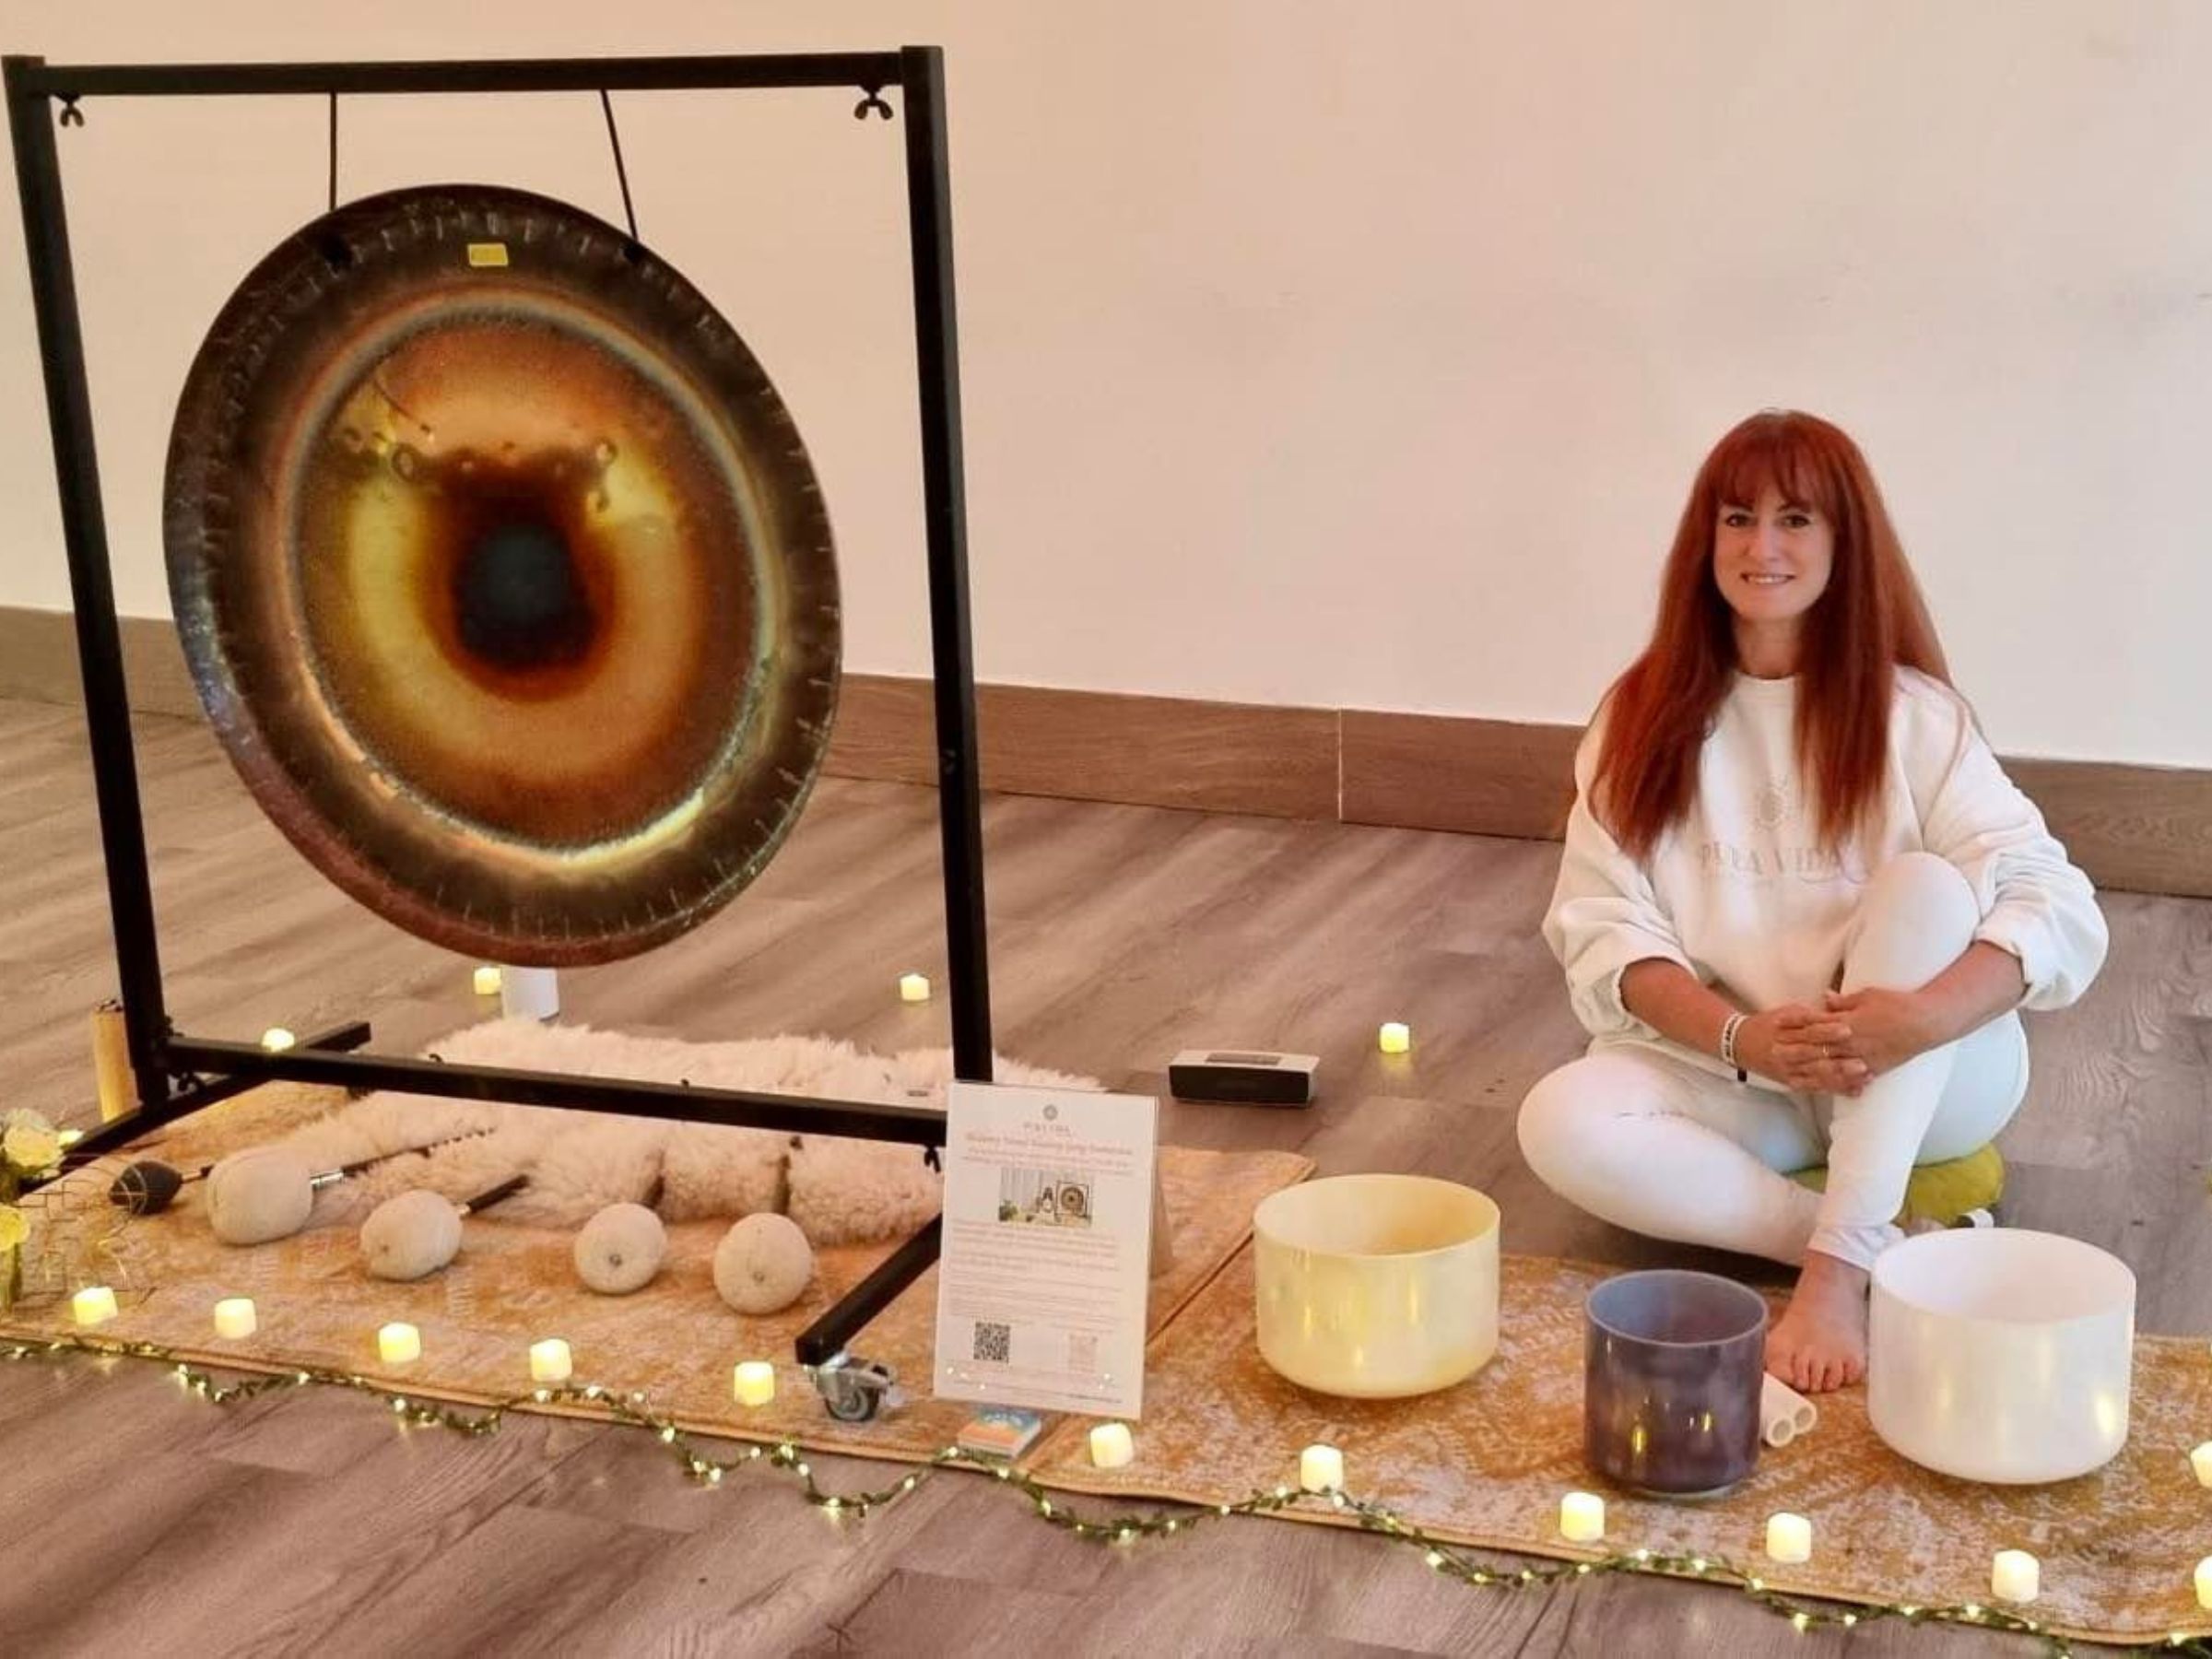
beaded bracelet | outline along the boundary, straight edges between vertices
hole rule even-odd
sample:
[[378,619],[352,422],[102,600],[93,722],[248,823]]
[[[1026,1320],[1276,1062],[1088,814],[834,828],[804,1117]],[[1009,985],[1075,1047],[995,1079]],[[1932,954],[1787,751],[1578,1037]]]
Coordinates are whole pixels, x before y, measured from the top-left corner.
[[1734,1012],[1727,1018],[1722,1030],[1719,1045],[1720,1057],[1725,1065],[1735,1069],[1737,1082],[1747,1082],[1747,1071],[1739,1062],[1736,1052],[1736,1041],[1738,1031],[1748,1017],[1741,1012]]

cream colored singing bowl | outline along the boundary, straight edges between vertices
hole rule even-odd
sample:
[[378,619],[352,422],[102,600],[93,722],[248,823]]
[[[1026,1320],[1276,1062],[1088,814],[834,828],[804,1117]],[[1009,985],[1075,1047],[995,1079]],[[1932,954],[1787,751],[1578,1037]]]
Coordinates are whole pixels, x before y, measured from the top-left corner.
[[1872,1270],[1867,1407],[1872,1427],[1895,1452],[1933,1470],[1970,1480],[2018,1485],[2064,1479],[2094,1471],[2118,1453],[2127,1439],[2136,1279],[2124,1264],[2100,1249],[2061,1235],[2014,1230],[1958,1230],[1913,1238],[1881,1253]]
[[1445,1388],[1467,1377],[1492,1357],[1498,1337],[1500,1210],[1480,1192],[1442,1180],[1402,1174],[1359,1174],[1319,1179],[1277,1192],[1260,1203],[1254,1215],[1257,1330],[1261,1355],[1275,1371],[1301,1386],[1336,1395],[1374,1398],[1409,1396]]

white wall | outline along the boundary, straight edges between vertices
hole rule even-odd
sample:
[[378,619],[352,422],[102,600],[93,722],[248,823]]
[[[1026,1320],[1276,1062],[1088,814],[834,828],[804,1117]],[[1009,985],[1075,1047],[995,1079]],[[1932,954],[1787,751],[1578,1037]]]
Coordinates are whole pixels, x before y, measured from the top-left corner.
[[[1646,629],[1656,568],[1690,473],[1712,438],[1751,407],[1786,402],[1830,414],[1866,446],[1935,603],[1957,670],[1999,746],[2016,752],[2212,765],[2212,699],[2202,695],[2212,492],[2201,485],[2212,406],[2212,6],[2103,0],[1416,0],[1382,6],[1238,0],[778,6],[726,0],[403,0],[345,9],[255,0],[9,0],[0,47],[64,60],[483,55],[865,48],[933,40],[948,48],[978,668],[986,678],[1245,700],[1579,720]],[[716,299],[785,391],[825,479],[847,582],[849,667],[921,673],[927,664],[898,126],[853,121],[846,93],[627,95],[617,100],[643,235]],[[203,328],[245,268],[324,201],[324,110],[315,100],[101,101],[62,139],[122,607],[166,611],[158,528],[161,457],[175,392]],[[620,213],[595,100],[576,97],[347,101],[340,163],[347,194],[447,177],[505,181]],[[67,605],[17,214],[0,218],[0,604]]]

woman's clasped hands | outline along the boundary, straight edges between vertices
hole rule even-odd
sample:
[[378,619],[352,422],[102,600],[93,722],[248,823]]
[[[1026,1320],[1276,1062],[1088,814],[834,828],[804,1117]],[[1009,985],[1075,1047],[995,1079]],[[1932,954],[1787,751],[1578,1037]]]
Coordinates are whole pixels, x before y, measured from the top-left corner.
[[1737,1038],[1736,1052],[1747,1069],[1794,1091],[1856,1096],[1874,1077],[1893,1069],[1939,1042],[1923,999],[1916,993],[1870,988],[1853,993],[1827,992],[1819,1008],[1794,1002],[1759,1013],[1746,1019]]

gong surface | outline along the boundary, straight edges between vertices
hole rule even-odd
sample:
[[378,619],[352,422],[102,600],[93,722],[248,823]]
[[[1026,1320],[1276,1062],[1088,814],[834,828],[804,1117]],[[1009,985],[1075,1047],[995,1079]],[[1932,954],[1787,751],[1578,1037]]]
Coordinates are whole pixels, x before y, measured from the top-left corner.
[[187,377],[172,433],[165,490],[165,546],[174,614],[201,698],[232,760],[273,821],[343,889],[408,931],[475,957],[535,966],[612,960],[673,937],[727,902],[762,869],[800,813],[826,748],[836,700],[841,634],[833,547],[820,492],[789,412],[735,332],[678,273],[605,223],[550,198],[464,184],[398,191],[347,206],[292,234],[256,266],[219,313]]

